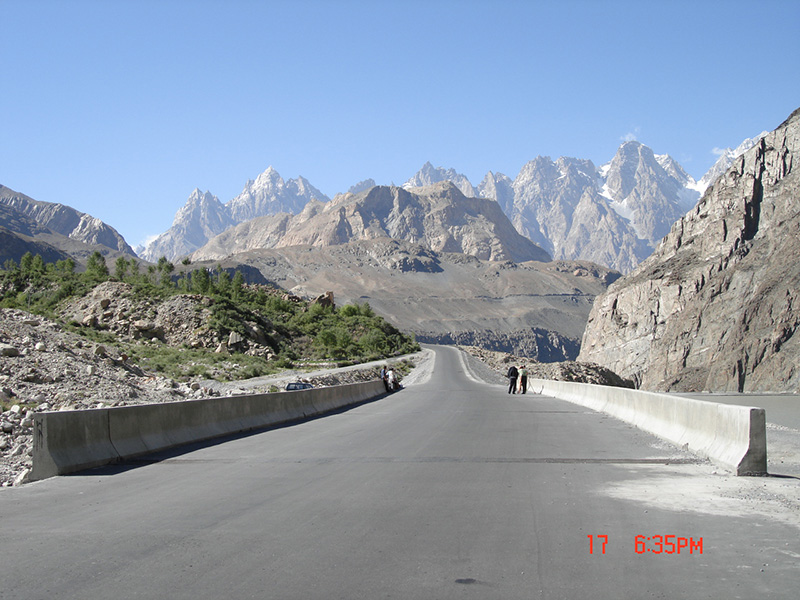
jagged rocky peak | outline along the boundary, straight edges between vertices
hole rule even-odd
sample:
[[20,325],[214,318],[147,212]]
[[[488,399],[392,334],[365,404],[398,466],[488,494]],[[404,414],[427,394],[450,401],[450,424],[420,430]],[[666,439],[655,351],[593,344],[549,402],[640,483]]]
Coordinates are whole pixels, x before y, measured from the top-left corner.
[[492,199],[498,202],[503,210],[508,214],[509,209],[513,207],[514,197],[513,181],[507,176],[501,173],[494,173],[489,171],[477,188],[479,197]]
[[199,188],[195,188],[188,198],[186,203],[177,212],[173,224],[187,219],[197,219],[199,215],[204,214],[214,213],[218,214],[226,212],[223,205],[216,196],[207,191],[203,193]]
[[170,260],[186,255],[204,245],[207,241],[235,224],[226,207],[220,202],[218,198],[209,192],[202,192],[199,188],[195,188],[184,205],[177,212],[170,229],[160,235],[156,239],[149,243],[145,249],[140,252],[141,257],[151,262],[157,262],[162,256]]
[[463,194],[468,197],[476,197],[479,195],[477,191],[466,176],[456,172],[453,168],[447,169],[440,167],[434,167],[430,162],[426,162],[420,170],[402,186],[405,189],[411,189],[428,186],[438,183],[448,181],[456,185]]
[[356,194],[370,189],[376,186],[374,179],[369,178],[358,183],[354,185],[349,188],[347,193]]
[[598,363],[638,382],[643,389],[687,391],[798,391],[800,387],[800,335],[800,262],[786,259],[800,253],[800,214],[796,208],[800,189],[800,108],[783,124],[733,161],[729,170],[710,187],[695,208],[677,222],[652,255],[631,274],[615,283],[594,305],[584,336],[580,359]]
[[254,180],[248,181],[240,194],[226,205],[233,220],[238,223],[257,217],[285,212],[295,214],[301,211],[308,201],[313,200],[328,201],[328,197],[317,189],[301,176],[296,179],[285,181],[274,168],[271,166]]
[[673,223],[696,203],[699,193],[688,187],[693,183],[682,169],[678,170],[674,161],[669,157],[657,158],[650,148],[636,141],[630,141],[622,144],[610,164],[601,169],[604,179],[603,194],[611,201],[610,206],[618,213],[629,220],[639,237],[654,247],[669,230]]

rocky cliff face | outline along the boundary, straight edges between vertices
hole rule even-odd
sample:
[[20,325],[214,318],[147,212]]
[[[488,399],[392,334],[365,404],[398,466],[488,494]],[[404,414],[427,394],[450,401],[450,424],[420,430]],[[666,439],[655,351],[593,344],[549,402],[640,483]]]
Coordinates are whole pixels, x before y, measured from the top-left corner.
[[341,245],[352,241],[387,238],[407,241],[435,251],[462,253],[485,260],[549,261],[549,255],[515,230],[497,203],[491,200],[464,196],[451,182],[445,182],[409,191],[402,188],[379,186],[360,193],[343,195],[330,202],[309,202],[301,213],[293,216],[285,214],[251,220],[223,233],[191,256],[193,260],[217,260],[236,253],[261,248],[276,248],[299,245],[322,247]]
[[696,208],[675,224],[654,253],[637,270],[614,284],[594,305],[586,328],[579,360],[598,363],[637,381],[641,388],[656,390],[762,391],[797,391],[800,387],[800,336],[795,335],[800,319],[800,230],[798,163],[800,159],[800,109],[782,125],[758,141],[755,146],[734,161],[730,169],[708,189]]
[[85,244],[94,245],[101,245],[116,251],[131,255],[135,255],[133,250],[116,230],[98,219],[67,206],[60,204],[37,201],[4,186],[0,185],[0,203],[35,221],[39,227],[47,229],[55,233]]

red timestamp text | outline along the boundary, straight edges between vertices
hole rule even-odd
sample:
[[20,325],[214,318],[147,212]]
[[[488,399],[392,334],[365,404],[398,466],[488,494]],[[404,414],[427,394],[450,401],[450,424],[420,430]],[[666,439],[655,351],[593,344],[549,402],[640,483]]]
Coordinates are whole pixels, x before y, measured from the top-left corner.
[[696,554],[694,553],[703,554],[703,538],[694,539],[693,537],[681,537],[674,535],[654,535],[650,536],[640,535],[636,535],[635,540],[634,549],[637,554],[643,554],[647,553],[658,554],[679,554],[683,553]]
[[[703,538],[685,537],[674,535],[636,535],[634,542],[634,551],[638,554],[703,554]],[[605,534],[586,535],[589,539],[589,554],[605,554],[609,541],[609,536]]]

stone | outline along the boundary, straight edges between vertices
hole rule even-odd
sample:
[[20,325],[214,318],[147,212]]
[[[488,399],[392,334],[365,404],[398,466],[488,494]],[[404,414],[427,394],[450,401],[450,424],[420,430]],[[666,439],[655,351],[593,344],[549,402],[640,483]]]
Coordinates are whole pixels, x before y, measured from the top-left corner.
[[154,329],[155,325],[152,321],[142,320],[138,320],[133,323],[134,328],[140,331],[149,331]]
[[5,357],[16,357],[20,356],[20,351],[17,347],[7,344],[0,344],[0,356]]
[[317,297],[311,301],[310,305],[319,305],[323,307],[335,308],[334,293],[335,292],[329,291]]
[[29,477],[30,469],[25,469],[17,475],[17,476],[14,480],[13,485],[18,486],[22,485],[28,481]]

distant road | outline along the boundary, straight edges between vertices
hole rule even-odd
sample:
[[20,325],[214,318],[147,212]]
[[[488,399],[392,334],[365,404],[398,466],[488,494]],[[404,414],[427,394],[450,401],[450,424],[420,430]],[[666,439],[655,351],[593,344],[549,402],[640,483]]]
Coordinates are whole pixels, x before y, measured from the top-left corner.
[[268,599],[285,600],[464,599],[619,599],[796,598],[800,556],[800,511],[774,499],[796,492],[798,480],[781,478],[738,478],[714,473],[715,468],[620,421],[573,404],[537,395],[508,395],[502,386],[479,383],[466,375],[463,356],[451,348],[436,348],[433,371],[398,393],[340,413],[290,426],[89,472],[0,490],[0,599]]

